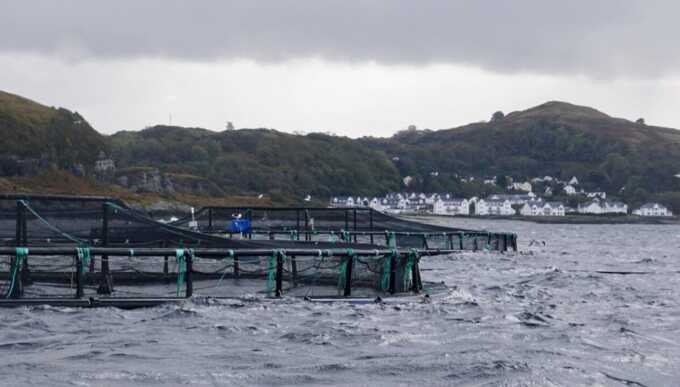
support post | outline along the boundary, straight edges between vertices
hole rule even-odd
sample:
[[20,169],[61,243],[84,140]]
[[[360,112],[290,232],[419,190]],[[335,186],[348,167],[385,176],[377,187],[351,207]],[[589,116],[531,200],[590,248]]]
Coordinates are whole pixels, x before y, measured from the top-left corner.
[[300,229],[300,225],[301,221],[300,216],[300,208],[296,209],[296,231],[299,239]]
[[398,254],[393,254],[390,258],[391,261],[390,266],[390,274],[389,293],[391,294],[395,294],[396,292],[396,284],[397,270]]
[[305,210],[304,224],[305,234],[305,241],[309,241],[310,240],[309,227],[309,214],[308,210]]
[[415,293],[419,293],[421,284],[420,285],[419,264],[419,260],[417,256],[416,255],[415,261],[411,268],[412,286],[411,290]]
[[[28,246],[27,216],[25,204],[23,202],[19,202],[21,210],[21,239],[20,246]],[[23,286],[29,285],[33,283],[31,276],[28,256],[25,256],[22,262],[21,272],[22,292],[23,294]]]
[[186,286],[185,297],[188,298],[192,297],[193,293],[193,284],[192,280],[193,264],[193,254],[185,250],[186,270],[185,276]]
[[239,269],[239,259],[238,255],[234,255],[233,260],[233,273],[235,278],[239,278],[240,274]]
[[23,227],[22,227],[23,203],[20,201],[16,201],[16,223],[15,230],[16,234],[15,239],[15,246],[21,246],[23,240],[22,235]]
[[75,298],[78,299],[84,297],[83,282],[83,270],[81,257],[77,253],[75,256],[76,273],[75,277],[76,287],[76,291]]
[[252,240],[252,209],[248,209],[247,212],[247,218],[251,226],[251,227],[248,233],[248,239],[251,240]]
[[282,254],[281,252],[277,252],[276,261],[276,275],[275,279],[276,285],[275,296],[277,297],[281,297],[282,293],[283,267],[283,259]]
[[349,231],[349,224],[348,211],[346,208],[344,211],[344,229],[345,231]]
[[347,297],[351,296],[351,283],[352,279],[353,263],[354,259],[351,255],[345,258],[348,260],[347,263],[345,275],[345,279],[344,296]]
[[[100,266],[101,266],[101,270],[100,283],[97,290],[97,294],[109,295],[113,290],[113,280],[110,271],[108,255],[102,255]],[[102,247],[108,247],[109,243],[109,205],[105,202],[102,206]]]
[[370,243],[373,244],[374,242],[374,238],[373,233],[374,229],[373,224],[373,208],[370,208],[369,213],[369,218],[370,236]]
[[213,228],[213,210],[214,209],[210,208],[208,210],[208,232],[212,232]]
[[464,241],[465,235],[462,231],[459,235],[459,246],[461,251],[464,250]]
[[356,207],[353,211],[353,223],[354,239],[354,243],[357,243],[357,210]]
[[295,256],[291,256],[291,267],[293,284],[296,286],[297,286],[297,265],[296,258]]
[[[164,280],[166,283],[170,282],[169,271],[169,257],[168,255],[164,255],[163,264],[163,274]],[[161,247],[165,249],[167,244],[167,242],[165,241],[161,241],[163,242],[160,242]]]

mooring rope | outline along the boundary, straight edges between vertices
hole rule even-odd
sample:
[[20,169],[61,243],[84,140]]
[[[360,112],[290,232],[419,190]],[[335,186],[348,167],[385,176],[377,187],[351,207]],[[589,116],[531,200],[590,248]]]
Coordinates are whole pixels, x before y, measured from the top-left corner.
[[278,249],[273,249],[271,255],[268,260],[267,283],[267,294],[271,296],[271,294],[274,288],[275,283],[275,279],[276,259],[279,253]]
[[386,230],[385,233],[386,242],[386,246],[392,248],[396,248],[397,243],[396,238],[395,232]]
[[76,237],[65,232],[49,222],[45,219],[30,206],[27,201],[23,200],[19,200],[24,206],[27,209],[39,220],[49,228],[53,231],[70,240],[80,245],[87,245],[88,243],[87,241]]
[[[344,291],[345,285],[346,287],[346,282],[347,268],[350,260],[355,261],[355,251],[350,247],[347,251],[347,257],[345,257],[339,267],[338,286],[337,284],[339,294]],[[352,263],[354,267],[354,262],[352,262]]]
[[383,273],[381,281],[381,287],[383,291],[389,290],[390,282],[390,275],[391,271],[392,257],[398,257],[398,253],[394,249],[391,254],[384,255]]
[[81,263],[81,270],[84,271],[87,269],[91,257],[90,248],[84,247],[80,247],[76,248],[77,255]]
[[6,294],[5,298],[11,298],[16,282],[16,278],[19,270],[24,259],[28,256],[29,252],[28,248],[20,247],[16,247],[16,258],[17,259],[13,260],[10,272],[11,272],[10,286]]
[[176,255],[178,268],[177,285],[176,295],[179,297],[181,293],[181,289],[185,282],[186,264],[185,249],[176,249]]
[[418,257],[418,251],[412,248],[407,257],[406,265],[405,265],[402,276],[403,288],[405,291],[411,288],[413,282],[412,269],[415,264]]

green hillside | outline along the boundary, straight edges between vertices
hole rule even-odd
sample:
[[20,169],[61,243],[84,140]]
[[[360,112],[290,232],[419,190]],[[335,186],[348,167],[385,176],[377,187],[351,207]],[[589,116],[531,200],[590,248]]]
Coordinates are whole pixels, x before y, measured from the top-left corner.
[[106,150],[106,139],[92,128],[82,116],[62,108],[48,107],[16,95],[0,91],[0,137],[2,141],[0,148],[0,156],[3,160],[0,172],[11,174],[13,166],[9,158],[28,159],[26,158],[41,159],[62,168],[68,168],[77,162],[88,167],[93,164],[100,150]]
[[156,167],[164,172],[197,175],[209,178],[228,193],[242,193],[303,196],[309,194],[319,198],[337,194],[370,195],[399,189],[399,178],[397,170],[382,152],[361,145],[351,139],[320,134],[310,134],[305,136],[293,135],[266,129],[246,129],[218,132],[194,128],[158,126],[138,132],[120,132],[110,138],[113,156],[121,167]]
[[[396,165],[402,176],[415,176],[413,189],[427,191],[454,190],[460,185],[457,176],[512,176],[520,179],[548,175],[565,179],[576,175],[586,187],[592,189],[599,188],[624,197],[680,190],[680,180],[674,177],[680,170],[680,131],[646,125],[612,117],[591,108],[560,102],[551,102],[523,111],[511,113],[502,118],[452,129],[435,131],[403,131],[388,139],[363,138],[359,142],[374,149],[383,151],[390,157],[397,157]],[[439,172],[438,176],[431,176],[433,171]]]
[[[119,168],[116,177],[139,171],[158,171],[187,188],[193,180],[208,179],[202,187],[228,195],[268,194],[275,200],[285,201],[296,200],[309,194],[320,201],[331,195],[376,195],[400,189],[431,192],[446,191],[465,196],[484,195],[501,190],[499,186],[481,184],[479,177],[494,176],[522,179],[548,175],[566,180],[576,175],[584,188],[604,190],[633,204],[650,199],[658,199],[680,210],[680,179],[673,176],[680,172],[680,131],[612,117],[591,108],[560,102],[550,102],[522,111],[496,115],[489,121],[443,130],[406,130],[387,138],[364,138],[356,140],[322,134],[294,135],[267,129],[246,129],[217,132],[196,128],[157,126],[134,132],[119,132],[112,136],[101,136],[77,113],[45,106],[12,94],[0,92],[0,135],[3,139],[0,151],[0,176],[10,176],[17,173],[17,160],[32,159],[68,170],[78,163],[90,168],[101,150],[109,152]],[[402,186],[402,179],[409,175],[414,179],[408,187]],[[462,180],[471,176],[479,178],[472,183]]]

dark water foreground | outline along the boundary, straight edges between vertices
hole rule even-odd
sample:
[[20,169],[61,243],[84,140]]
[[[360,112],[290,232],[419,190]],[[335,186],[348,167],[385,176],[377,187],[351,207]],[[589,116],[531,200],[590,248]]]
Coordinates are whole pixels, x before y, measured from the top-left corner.
[[[450,291],[435,295],[430,303],[412,301],[382,305],[319,304],[293,299],[271,302],[258,299],[210,304],[198,302],[133,311],[110,309],[86,310],[42,307],[0,310],[0,386],[16,386],[277,385],[362,385],[565,386],[580,385],[628,386],[680,386],[680,227],[640,225],[601,226],[595,225],[544,225],[516,222],[496,222],[494,228],[520,233],[522,254],[466,254],[425,260],[423,275],[429,281],[445,281]],[[470,220],[466,226],[485,227],[484,221]],[[443,218],[434,222],[452,222]]]

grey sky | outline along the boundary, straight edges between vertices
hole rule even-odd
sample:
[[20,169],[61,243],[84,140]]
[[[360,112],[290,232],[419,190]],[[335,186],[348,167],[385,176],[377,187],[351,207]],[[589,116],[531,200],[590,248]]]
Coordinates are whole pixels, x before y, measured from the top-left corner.
[[[81,111],[101,130],[138,129],[180,109],[178,124],[195,124],[221,130],[223,120],[234,120],[239,127],[264,125],[289,130],[331,130],[349,135],[388,134],[410,123],[447,126],[485,118],[489,110],[527,108],[518,103],[541,103],[543,99],[568,99],[574,103],[591,104],[610,113],[647,115],[648,121],[680,127],[680,118],[674,118],[680,74],[679,23],[680,3],[673,1],[636,0],[564,1],[466,1],[336,0],[210,1],[4,1],[0,2],[0,87],[49,104],[61,105]],[[317,106],[327,119],[312,116],[309,105]],[[278,112],[272,105],[283,98],[286,112]],[[348,105],[341,109],[321,106],[319,102]],[[483,106],[466,108],[465,99],[471,99]],[[260,95],[263,104],[248,102]],[[148,96],[138,102],[132,94]],[[501,85],[512,92],[493,90]],[[404,117],[393,110],[406,109]],[[574,85],[582,85],[583,91],[574,90]],[[169,100],[183,101],[175,107]],[[330,88],[315,87],[313,82]]]

